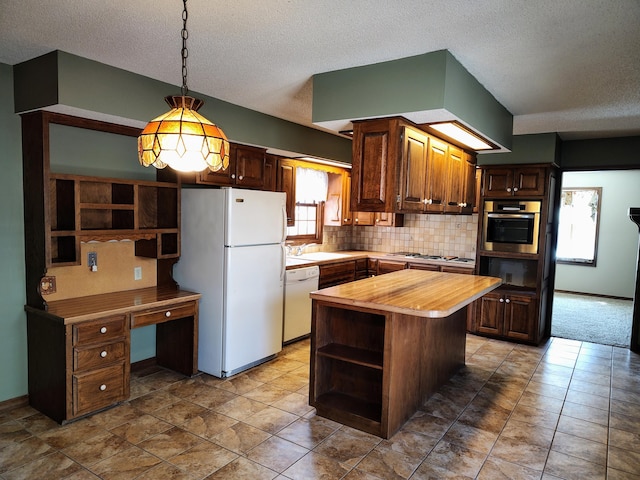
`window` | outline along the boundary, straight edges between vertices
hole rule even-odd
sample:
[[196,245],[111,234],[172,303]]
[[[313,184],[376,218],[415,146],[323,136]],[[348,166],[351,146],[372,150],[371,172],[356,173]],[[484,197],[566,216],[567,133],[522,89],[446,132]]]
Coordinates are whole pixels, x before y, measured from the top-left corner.
[[558,263],[592,266],[596,266],[597,246],[602,188],[597,186],[590,188],[562,188],[561,197],[557,250],[557,259]]
[[290,240],[299,240],[305,242],[312,241],[318,243],[322,242],[323,211],[328,189],[328,172],[315,169],[302,167],[296,167],[295,193],[296,197],[295,218],[295,225],[287,228],[287,238]]

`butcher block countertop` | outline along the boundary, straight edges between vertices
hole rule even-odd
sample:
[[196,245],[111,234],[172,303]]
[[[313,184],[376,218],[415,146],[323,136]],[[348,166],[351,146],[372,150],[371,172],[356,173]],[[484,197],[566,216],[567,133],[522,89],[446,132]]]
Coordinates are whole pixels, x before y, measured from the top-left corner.
[[492,277],[406,269],[382,275],[368,278],[315,291],[310,294],[312,299],[351,306],[380,310],[428,318],[439,318],[448,316],[501,285],[501,279]]
[[[69,324],[105,316],[139,311],[151,308],[157,308],[172,307],[179,303],[197,300],[201,297],[201,294],[173,288],[148,287],[148,288],[131,290],[53,301],[48,303],[47,313],[58,318],[65,324]],[[25,309],[38,311],[26,305]]]

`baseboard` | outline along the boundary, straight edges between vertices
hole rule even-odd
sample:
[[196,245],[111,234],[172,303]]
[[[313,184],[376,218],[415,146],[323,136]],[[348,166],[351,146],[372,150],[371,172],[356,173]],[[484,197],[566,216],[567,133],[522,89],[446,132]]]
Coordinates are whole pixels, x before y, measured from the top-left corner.
[[633,298],[624,297],[607,295],[582,292],[578,292],[565,290],[554,290],[554,293],[564,293],[569,294],[580,295],[589,297],[593,297],[606,298],[618,300],[633,300]]
[[24,396],[17,397],[0,402],[0,411],[2,411],[20,407],[24,407],[29,405],[28,399],[28,395],[22,395]]

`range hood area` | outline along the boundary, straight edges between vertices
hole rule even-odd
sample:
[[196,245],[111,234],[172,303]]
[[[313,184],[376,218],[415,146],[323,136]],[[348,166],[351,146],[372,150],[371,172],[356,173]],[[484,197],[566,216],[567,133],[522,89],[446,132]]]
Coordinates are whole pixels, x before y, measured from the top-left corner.
[[486,140],[493,148],[492,153],[506,152],[512,149],[513,115],[484,88],[448,50],[441,50],[407,58],[318,74],[313,76],[313,101],[312,120],[314,124],[336,132],[344,132],[352,129],[352,121],[397,116],[403,117],[424,128],[436,123],[453,122]]

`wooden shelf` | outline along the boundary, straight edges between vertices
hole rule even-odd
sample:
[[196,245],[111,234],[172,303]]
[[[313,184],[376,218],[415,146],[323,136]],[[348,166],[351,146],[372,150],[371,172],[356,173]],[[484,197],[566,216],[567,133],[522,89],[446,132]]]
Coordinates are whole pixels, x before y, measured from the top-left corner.
[[334,409],[343,413],[366,419],[376,423],[380,425],[381,419],[382,403],[369,401],[351,396],[343,392],[331,391],[318,396],[317,403],[325,408]]
[[317,355],[351,363],[374,369],[382,370],[383,364],[383,353],[340,344],[332,343],[318,349]]
[[178,258],[180,251],[179,226],[179,185],[173,183],[129,180],[53,173],[49,178],[49,216],[50,220],[48,265],[77,265],[81,263],[79,241],[101,241],[126,239],[136,241],[136,255],[154,258]]

